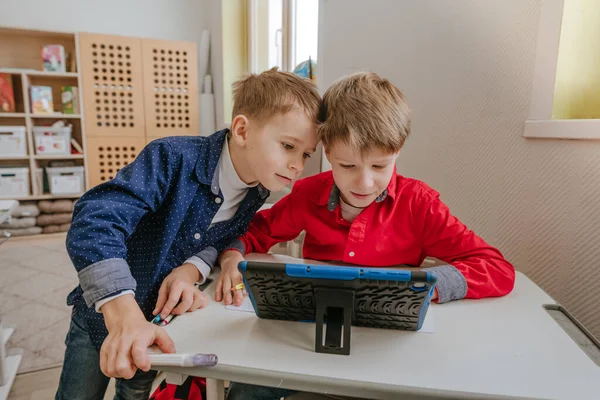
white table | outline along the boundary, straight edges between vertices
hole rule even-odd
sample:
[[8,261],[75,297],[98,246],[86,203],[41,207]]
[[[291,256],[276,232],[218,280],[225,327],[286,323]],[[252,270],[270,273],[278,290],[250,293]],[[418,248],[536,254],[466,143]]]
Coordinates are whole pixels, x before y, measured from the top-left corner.
[[[506,297],[473,301],[466,300],[440,305],[432,305],[436,330],[434,334],[352,327],[351,356],[320,354],[314,352],[315,324],[258,319],[254,314],[228,310],[214,301],[206,308],[177,318],[166,328],[176,345],[178,353],[216,353],[220,363],[214,368],[165,368],[167,372],[211,378],[209,387],[216,393],[222,389],[222,379],[324,393],[381,399],[398,399],[402,394],[421,399],[431,398],[488,399],[519,398],[552,399],[600,399],[600,369],[557,324],[541,305],[555,303],[552,299],[523,274],[518,273],[514,291]],[[215,284],[206,289],[213,297]]]

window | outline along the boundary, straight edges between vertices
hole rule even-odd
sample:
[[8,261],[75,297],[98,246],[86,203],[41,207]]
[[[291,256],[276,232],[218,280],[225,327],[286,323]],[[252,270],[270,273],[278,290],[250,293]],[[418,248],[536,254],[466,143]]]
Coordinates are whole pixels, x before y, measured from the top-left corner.
[[558,53],[558,57],[552,119],[600,119],[600,3],[596,0],[567,0],[564,5]]
[[318,39],[318,22],[319,0],[299,0],[295,2],[295,10],[294,14],[295,18],[294,27],[295,25],[294,40],[294,50],[293,65],[297,66],[310,59],[316,63],[317,59]]
[[543,0],[540,20],[530,118],[526,121],[524,136],[534,138],[585,139],[600,139],[600,3],[596,0]]
[[249,0],[248,23],[247,30],[248,44],[249,72],[257,73],[276,66],[281,68],[283,60],[283,8],[284,4],[283,0]]
[[[222,10],[223,79],[223,108],[225,123],[230,123],[232,108],[231,85],[246,72],[258,73],[276,66],[285,71],[293,71],[304,76],[311,76],[315,82],[318,41],[318,24],[319,0],[229,0],[221,2]],[[311,63],[306,62],[310,59]]]
[[249,66],[251,72],[260,72],[276,66],[283,70],[293,71],[310,59],[315,63],[317,58],[318,32],[318,18],[319,0],[249,0],[249,21],[248,26]]

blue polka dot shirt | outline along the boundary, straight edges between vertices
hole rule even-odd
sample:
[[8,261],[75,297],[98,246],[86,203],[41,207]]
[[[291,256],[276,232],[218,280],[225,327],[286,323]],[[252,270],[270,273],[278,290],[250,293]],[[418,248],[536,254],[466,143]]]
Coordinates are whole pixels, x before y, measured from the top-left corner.
[[210,265],[214,265],[218,254],[245,232],[252,217],[264,203],[270,193],[261,185],[251,188],[232,219],[209,226],[223,201],[223,195],[219,187],[218,162],[228,131],[224,130],[207,137],[170,137],[154,141],[144,148],[133,163],[120,170],[115,179],[90,189],[76,204],[72,224],[67,236],[67,250],[78,273],[80,285],[71,292],[67,300],[77,314],[83,312],[93,344],[99,349],[107,334],[102,314],[95,311],[93,305],[98,301],[126,290],[134,290],[136,300],[147,319],[151,319],[161,282],[173,270],[191,256],[198,255]]

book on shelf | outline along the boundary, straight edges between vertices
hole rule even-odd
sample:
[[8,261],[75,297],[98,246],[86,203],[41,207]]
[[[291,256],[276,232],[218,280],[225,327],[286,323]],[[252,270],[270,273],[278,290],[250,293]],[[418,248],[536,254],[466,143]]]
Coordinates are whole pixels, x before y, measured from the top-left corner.
[[65,51],[64,46],[60,45],[54,45],[47,45],[42,48],[43,71],[51,72],[66,73],[66,55]]
[[62,86],[61,89],[62,110],[63,114],[69,115],[78,114],[80,113],[79,105],[78,86]]
[[12,82],[12,75],[4,73],[0,73],[0,112],[15,112],[15,103],[14,90]]
[[52,88],[48,86],[31,86],[30,92],[31,96],[31,102],[32,112],[35,114],[49,114],[54,113],[53,102],[53,97]]

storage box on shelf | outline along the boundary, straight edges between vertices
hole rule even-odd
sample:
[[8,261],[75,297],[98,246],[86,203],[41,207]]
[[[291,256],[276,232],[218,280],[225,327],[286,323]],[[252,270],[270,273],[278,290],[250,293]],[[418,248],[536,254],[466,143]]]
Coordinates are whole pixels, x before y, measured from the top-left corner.
[[76,194],[82,193],[84,188],[84,167],[46,167],[50,192],[52,195]]
[[71,135],[72,129],[70,126],[62,127],[43,127],[35,126],[33,128],[35,151],[35,155],[71,155]]
[[27,157],[26,126],[0,126],[0,158],[4,158]]
[[0,168],[0,197],[9,198],[28,197],[30,193],[29,180],[29,167],[9,167],[7,168]]

